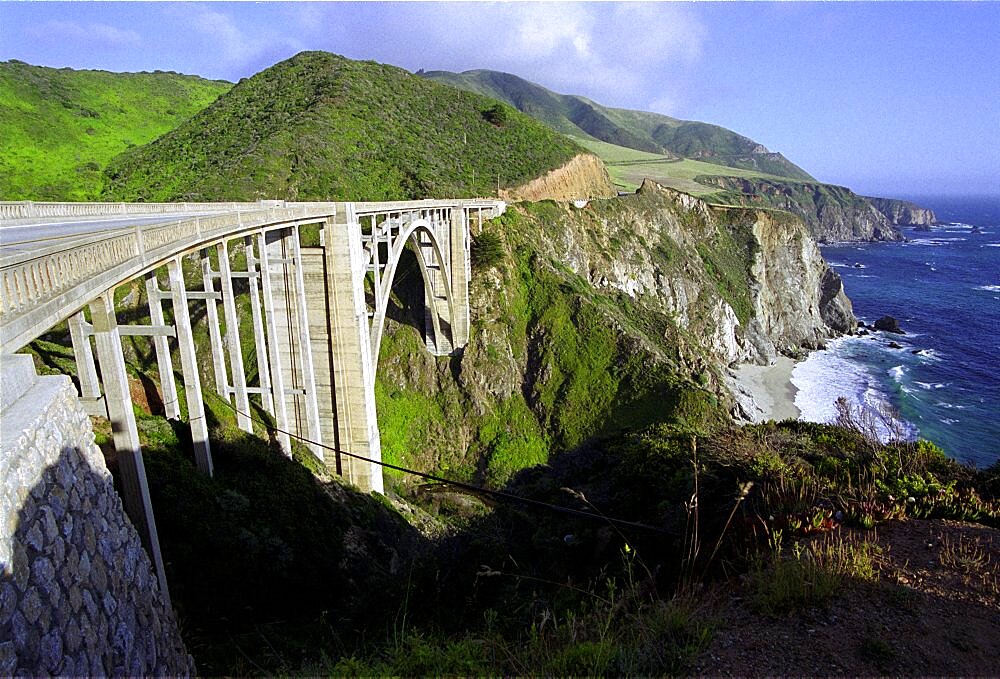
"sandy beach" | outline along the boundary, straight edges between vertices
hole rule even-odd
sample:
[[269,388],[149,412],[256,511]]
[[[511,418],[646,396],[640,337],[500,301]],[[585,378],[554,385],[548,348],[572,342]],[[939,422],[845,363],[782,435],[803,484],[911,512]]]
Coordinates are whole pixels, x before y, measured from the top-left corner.
[[801,413],[794,403],[797,390],[791,381],[791,373],[797,361],[780,355],[772,365],[765,366],[745,364],[729,370],[727,382],[744,412],[754,422],[773,420],[797,419]]

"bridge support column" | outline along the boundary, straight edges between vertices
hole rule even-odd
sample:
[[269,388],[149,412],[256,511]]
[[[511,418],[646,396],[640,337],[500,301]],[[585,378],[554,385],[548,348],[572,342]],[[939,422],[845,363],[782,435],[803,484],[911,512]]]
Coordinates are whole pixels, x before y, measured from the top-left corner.
[[[221,336],[217,302],[214,298],[206,297],[206,319],[208,327],[213,364],[213,373],[215,380],[216,393],[223,398],[228,398],[228,380],[226,370],[223,346]],[[215,274],[212,268],[210,256],[210,252],[207,248],[200,251],[203,280],[203,290],[207,293],[215,293]]]
[[86,323],[83,310],[69,317],[68,321],[79,381],[81,402],[90,415],[108,416],[107,407],[101,393],[95,360],[89,336],[85,329]]
[[450,225],[442,210],[435,209],[429,215],[430,225],[437,241],[441,246],[441,254],[445,261],[439,261],[430,241],[424,242],[422,233],[416,235],[420,248],[426,270],[425,287],[425,343],[428,351],[437,356],[444,356],[450,354],[453,348],[449,308],[444,283],[448,274],[451,252],[449,246]]
[[120,335],[116,317],[112,290],[91,302],[90,307],[98,359],[112,427],[121,483],[123,505],[154,565],[163,597],[169,602],[168,588],[140,446],[137,428],[131,400]]
[[[236,417],[239,428],[247,432],[252,432],[252,421],[249,416],[250,410],[239,329],[238,316],[235,303],[235,296],[232,284],[232,274],[227,242],[223,240],[218,246],[219,271],[226,327],[226,340],[229,352],[229,359],[232,387],[237,413]],[[226,399],[230,400],[227,392]]]
[[462,348],[468,343],[470,328],[469,290],[468,285],[471,272],[468,214],[463,207],[451,208],[449,219],[450,232],[449,237],[452,308],[451,326],[453,351]]
[[[168,272],[175,327],[183,375],[189,422],[196,463],[200,471],[209,476],[213,476],[214,470],[209,441],[208,430],[194,340],[190,319],[188,299],[184,281],[181,257],[168,261]],[[214,300],[206,299],[209,306],[214,305]]]
[[364,288],[365,264],[362,249],[361,228],[350,203],[335,218],[327,220],[324,227],[325,265],[328,325],[333,370],[337,433],[340,449],[368,460],[345,457],[340,462],[345,476],[363,490],[383,491],[382,468],[372,461],[381,461],[380,440],[377,423],[374,388],[375,375]]
[[270,414],[274,415],[274,406],[271,389],[267,345],[261,310],[260,289],[258,282],[258,259],[254,252],[254,239],[248,235],[244,240],[246,250],[249,291],[258,373],[258,381],[263,408]]
[[[165,416],[169,419],[176,420],[180,419],[179,399],[174,378],[172,361],[167,337],[163,335],[154,335],[152,339],[155,351]],[[146,289],[151,325],[156,326],[164,326],[165,322],[161,302],[161,293],[155,271],[147,273],[146,282]]]
[[272,253],[278,258],[282,257],[281,247],[282,243],[276,232],[265,232],[258,235],[258,249],[260,261],[261,283],[264,310],[265,314],[264,319],[269,369],[275,420],[278,428],[277,440],[282,451],[286,456],[291,457],[291,447],[289,434],[289,422],[286,401],[286,383],[279,343],[278,327],[272,278],[272,266],[277,266],[281,270],[281,264],[272,265],[270,261]]
[[[305,269],[297,227],[292,227],[287,236],[293,262],[293,268],[296,315],[296,327],[299,346],[299,364],[305,407],[307,437],[311,441],[323,444],[323,439],[319,411],[317,393],[317,382],[312,350],[312,346],[305,281]],[[325,450],[317,445],[310,445],[311,450],[320,460],[325,460]]]

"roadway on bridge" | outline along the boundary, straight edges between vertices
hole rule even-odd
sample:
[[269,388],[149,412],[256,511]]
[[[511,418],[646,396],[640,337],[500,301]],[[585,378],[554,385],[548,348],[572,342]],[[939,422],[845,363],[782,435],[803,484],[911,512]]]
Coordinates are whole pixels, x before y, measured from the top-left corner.
[[34,220],[30,223],[5,223],[0,220],[0,247],[5,255],[14,255],[24,251],[29,251],[63,242],[69,245],[81,238],[89,238],[97,234],[108,233],[141,225],[145,226],[172,222],[204,216],[221,214],[218,212],[179,212],[147,215],[136,215],[110,218],[92,217],[71,217]]

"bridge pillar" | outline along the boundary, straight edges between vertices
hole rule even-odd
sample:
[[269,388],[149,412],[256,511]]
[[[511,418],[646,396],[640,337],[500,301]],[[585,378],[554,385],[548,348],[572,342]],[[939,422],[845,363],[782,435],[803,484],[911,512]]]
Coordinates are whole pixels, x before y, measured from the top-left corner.
[[358,459],[344,456],[340,461],[344,476],[362,489],[383,492],[382,468],[373,462],[381,460],[380,438],[377,423],[374,387],[375,378],[365,293],[365,264],[362,248],[361,226],[355,215],[353,205],[344,203],[344,209],[325,223],[324,233],[328,331],[333,371],[337,439],[340,450],[369,459]]
[[469,291],[468,284],[471,272],[468,213],[464,208],[456,207],[451,209],[449,219],[450,232],[449,236],[451,288],[452,300],[452,319],[451,324],[453,351],[462,348],[469,342],[470,322]]
[[[179,397],[174,379],[173,366],[167,336],[158,334],[153,336],[153,343],[155,351],[165,416],[169,419],[176,420],[180,419]],[[147,273],[146,282],[147,299],[150,316],[151,326],[164,326],[165,322],[161,302],[161,293],[155,271]]]
[[276,232],[265,232],[258,235],[258,249],[260,261],[261,284],[264,310],[264,323],[268,353],[268,368],[272,393],[271,397],[274,407],[273,412],[278,429],[277,440],[282,451],[286,456],[291,457],[291,449],[288,412],[286,397],[286,383],[281,352],[279,346],[279,321],[276,308],[272,267],[277,267],[280,273],[282,264],[271,264],[272,253],[278,260],[282,259],[282,241]]
[[[208,326],[216,393],[223,398],[228,398],[228,380],[225,363],[224,352],[221,336],[217,300],[211,296],[207,296],[205,300],[206,306],[206,318]],[[215,273],[212,268],[209,249],[205,248],[200,251],[202,273],[203,279],[203,291],[211,295],[215,295]]]
[[89,337],[84,327],[86,323],[83,310],[71,316],[68,320],[80,388],[81,401],[89,414],[107,416],[107,407],[102,398],[94,355]]
[[116,317],[112,289],[89,303],[98,358],[111,423],[121,482],[123,505],[155,567],[163,597],[169,601],[168,588],[140,446],[135,416],[133,411],[120,334]]
[[429,218],[436,240],[440,244],[443,261],[439,261],[430,241],[423,242],[423,234],[414,234],[422,251],[423,260],[426,264],[425,295],[425,342],[427,350],[438,357],[450,354],[453,349],[451,319],[444,282],[449,271],[452,251],[449,245],[451,230],[450,223],[442,210],[435,209],[430,213]]
[[244,239],[247,263],[248,283],[258,371],[258,381],[263,409],[274,416],[274,404],[271,390],[270,377],[266,338],[261,310],[260,290],[258,268],[259,260],[254,251],[254,239],[247,235]]
[[[227,242],[223,240],[218,246],[219,270],[226,328],[226,340],[229,352],[230,372],[239,428],[247,432],[253,431],[250,413],[249,399],[243,361],[235,296],[232,283],[232,273]],[[230,399],[227,392],[226,399]]]
[[[201,472],[209,476],[213,475],[214,469],[211,454],[208,428],[203,399],[195,345],[190,318],[188,298],[184,282],[182,260],[178,257],[167,262],[174,321],[184,382],[189,423],[196,462]],[[214,300],[206,299],[210,305],[214,304]],[[170,377],[172,383],[173,378],[172,373]]]

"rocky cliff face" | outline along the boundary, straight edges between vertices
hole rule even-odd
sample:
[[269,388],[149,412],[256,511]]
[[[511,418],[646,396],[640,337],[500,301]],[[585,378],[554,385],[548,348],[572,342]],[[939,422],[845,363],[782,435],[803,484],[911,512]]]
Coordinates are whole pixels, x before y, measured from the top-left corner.
[[847,329],[841,320],[832,329],[825,318],[853,317],[838,277],[828,266],[800,220],[772,212],[712,207],[703,201],[646,180],[635,196],[590,207],[566,219],[550,240],[538,244],[546,255],[589,281],[596,288],[623,294],[674,319],[679,330],[691,334],[698,344],[723,363],[767,361],[777,353],[791,353],[818,345],[822,339]]
[[898,241],[903,237],[892,223],[869,199],[855,194],[845,187],[816,183],[735,177],[701,176],[696,180],[707,185],[717,186],[724,191],[717,195],[722,202],[752,206],[775,208],[796,214],[808,225],[811,235],[819,242],[872,241]]
[[549,200],[568,201],[595,198],[608,198],[616,195],[616,190],[602,161],[596,156],[589,154],[579,154],[564,165],[541,176],[521,186],[508,190],[501,191],[500,198],[509,201],[526,200],[530,201]]
[[422,349],[422,289],[399,291],[397,321],[388,325],[379,364],[377,395],[384,456],[388,459],[482,475],[498,483],[520,468],[545,461],[550,453],[575,447],[597,433],[651,422],[725,417],[730,397],[721,375],[732,362],[768,362],[777,354],[796,354],[853,325],[853,314],[836,275],[829,270],[801,220],[789,214],[753,209],[712,207],[700,199],[646,182],[635,195],[589,202],[584,208],[550,201],[512,205],[504,217],[483,227],[486,235],[499,239],[504,255],[490,266],[474,270],[471,286],[473,327],[470,342],[460,357],[434,359]]
[[909,201],[885,198],[867,197],[866,200],[870,201],[889,221],[892,225],[927,226],[936,223],[936,215],[932,210],[921,207]]

